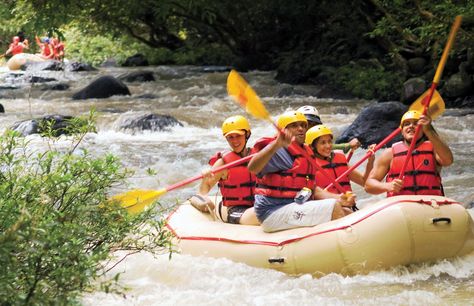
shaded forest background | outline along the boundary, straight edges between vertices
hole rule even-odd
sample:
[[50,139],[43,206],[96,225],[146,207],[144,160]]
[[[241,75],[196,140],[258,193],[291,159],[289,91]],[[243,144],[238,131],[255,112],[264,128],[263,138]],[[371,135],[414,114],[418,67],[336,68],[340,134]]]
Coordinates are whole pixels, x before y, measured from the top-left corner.
[[120,63],[133,54],[143,53],[151,64],[229,65],[243,71],[253,69],[277,71],[276,79],[290,84],[311,83],[324,86],[329,94],[381,100],[399,100],[401,88],[406,81],[416,76],[427,87],[431,82],[455,15],[464,15],[464,20],[451,56],[446,67],[443,79],[459,73],[455,89],[448,90],[448,98],[472,97],[474,66],[474,0],[450,1],[356,0],[352,1],[328,0],[315,1],[251,0],[232,1],[226,0],[111,0],[107,1],[95,0],[29,0],[13,1],[5,0],[0,5],[0,42],[5,50],[12,36],[22,31],[31,42],[35,36],[55,35],[66,41],[68,58],[98,65],[112,57]]

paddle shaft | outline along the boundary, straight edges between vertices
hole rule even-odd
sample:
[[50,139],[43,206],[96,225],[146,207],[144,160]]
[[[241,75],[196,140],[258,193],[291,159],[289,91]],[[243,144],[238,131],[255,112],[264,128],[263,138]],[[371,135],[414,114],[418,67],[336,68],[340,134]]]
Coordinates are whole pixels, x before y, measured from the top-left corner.
[[[211,170],[211,173],[217,173],[224,170],[228,169],[246,162],[250,160],[255,154],[256,153],[252,154],[232,162],[223,165]],[[166,191],[167,192],[181,187],[195,181],[203,178],[203,177],[202,173],[201,175],[197,175],[184,180],[174,184],[167,187],[165,187]]]
[[[335,182],[339,182],[339,181],[350,173],[371,156],[373,155],[388,142],[394,138],[397,134],[401,132],[401,128],[399,127],[396,129],[384,139],[377,145],[375,146],[373,150],[368,151],[364,157],[344,172],[338,177],[335,180]],[[325,189],[326,190],[332,187],[334,183],[330,183]]]
[[[462,20],[462,16],[457,16],[452,26],[448,39],[447,43],[444,50],[439,64],[434,77],[429,93],[426,97],[424,102],[423,115],[426,115],[433,95],[437,86],[439,82],[451,48],[454,42],[455,37],[458,30],[460,26]],[[403,180],[406,168],[411,158],[412,153],[414,149],[418,137],[421,131],[422,127],[421,125],[417,125],[414,136],[412,140],[403,164],[398,178]]]

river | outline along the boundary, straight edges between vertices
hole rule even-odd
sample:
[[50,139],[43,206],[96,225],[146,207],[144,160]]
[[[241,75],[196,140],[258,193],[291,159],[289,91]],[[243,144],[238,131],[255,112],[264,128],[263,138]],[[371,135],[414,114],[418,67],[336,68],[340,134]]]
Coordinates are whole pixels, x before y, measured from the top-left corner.
[[[5,107],[5,114],[0,114],[0,133],[16,122],[51,114],[71,115],[75,116],[87,114],[92,107],[97,111],[97,134],[88,134],[82,145],[98,156],[110,152],[120,157],[123,166],[136,171],[127,184],[114,192],[123,192],[134,187],[159,189],[200,173],[211,154],[228,147],[225,139],[221,136],[220,125],[226,117],[237,114],[246,115],[226,94],[226,72],[205,73],[200,67],[183,66],[161,66],[142,68],[102,68],[94,72],[42,72],[35,75],[55,78],[71,85],[67,91],[43,91],[40,84],[28,85],[22,89],[0,89],[0,103]],[[463,305],[472,304],[474,280],[474,255],[430,264],[397,267],[392,270],[348,277],[336,274],[315,278],[308,275],[289,276],[276,271],[250,267],[223,259],[198,258],[174,253],[170,261],[167,255],[153,257],[148,254],[138,254],[129,257],[109,274],[122,272],[120,279],[122,285],[128,288],[126,297],[103,293],[85,294],[82,301],[86,305],[222,305],[280,305],[284,304],[313,305],[319,304],[342,305],[362,304],[375,305],[386,303],[397,305]],[[455,111],[449,110],[433,124],[442,137],[448,142],[454,153],[455,163],[442,171],[446,195],[470,206],[474,201],[474,115],[457,116]],[[250,72],[243,75],[262,98],[272,115],[307,104],[316,105],[324,123],[329,125],[337,136],[356,118],[361,108],[375,101],[323,99],[311,96],[294,95],[279,97],[278,93],[287,85],[276,83],[273,72]],[[73,93],[101,75],[117,76],[133,70],[153,70],[157,81],[145,83],[127,83],[132,95],[74,102],[70,97]],[[118,122],[124,117],[143,112],[172,115],[184,124],[165,132],[128,132],[118,129]],[[197,182],[182,189],[170,192],[161,198],[161,203],[170,206],[185,199],[196,191]],[[251,145],[258,137],[271,135],[275,132],[268,123],[249,118],[252,129]],[[7,71],[0,69],[0,84],[4,87],[15,87],[24,76],[14,77]],[[373,198],[365,194],[361,188],[355,187],[360,204]],[[28,136],[31,146],[41,146],[45,144],[39,136]],[[315,92],[314,87],[296,86],[296,91]],[[351,160],[356,161],[365,154],[359,149]],[[60,138],[56,145],[67,142],[66,138]],[[148,175],[148,169],[155,170],[155,175]],[[146,93],[154,98],[139,98]]]

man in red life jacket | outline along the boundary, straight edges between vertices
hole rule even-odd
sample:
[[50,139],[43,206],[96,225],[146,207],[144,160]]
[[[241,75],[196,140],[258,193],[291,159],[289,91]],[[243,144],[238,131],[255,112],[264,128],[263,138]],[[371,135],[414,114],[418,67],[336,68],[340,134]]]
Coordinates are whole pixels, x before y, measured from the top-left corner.
[[[315,174],[316,170],[308,158],[313,159],[311,148],[305,144],[305,136],[307,129],[307,120],[302,113],[295,111],[290,111],[279,116],[277,124],[281,130],[276,137],[268,138],[263,138],[257,141],[254,148],[258,152],[249,163],[249,170],[257,175],[257,184],[255,192],[255,212],[265,232],[270,232],[299,227],[312,226],[345,216],[348,212],[344,210],[343,206],[350,207],[354,205],[354,198],[335,194],[325,191],[315,185]],[[309,158],[303,155],[303,150]],[[317,201],[313,199],[326,199]]]
[[[199,189],[199,194],[192,197],[190,201],[195,207],[201,210],[209,204],[212,205],[212,202],[205,198],[217,182],[222,196],[222,201],[215,208],[215,213],[218,218],[227,223],[251,225],[259,225],[254,209],[255,175],[249,172],[246,163],[216,173],[213,175],[209,169],[203,173],[204,176]],[[228,163],[238,160],[251,154],[251,149],[246,146],[251,133],[250,126],[246,118],[240,115],[227,118],[222,125],[222,132],[232,151],[217,152],[209,162],[213,169]]]
[[12,42],[9,46],[8,50],[5,53],[5,55],[14,55],[18,54],[23,53],[23,50],[28,48],[28,40],[25,39],[23,42],[21,42],[19,37],[18,36],[14,36],[12,40]]
[[[306,133],[306,138],[305,142],[313,149],[316,162],[327,172],[324,174],[320,171],[316,171],[316,185],[324,189],[349,168],[346,157],[342,151],[338,150],[333,151],[333,132],[325,125],[321,124],[310,128]],[[351,180],[360,186],[364,186],[366,180],[373,167],[375,157],[372,155],[369,159],[365,170],[363,174],[357,170],[354,170],[340,180],[339,183],[345,192],[352,192],[351,184]],[[328,191],[335,193],[339,193],[339,192],[334,185]],[[372,149],[376,146],[373,144],[368,148]],[[329,176],[328,178],[325,174]]]
[[[441,167],[453,164],[453,155],[447,144],[443,142],[432,126],[430,117],[423,115],[417,111],[408,111],[403,116],[401,120],[400,126],[402,130],[403,141],[393,144],[391,148],[384,150],[380,157],[376,160],[374,168],[369,175],[365,185],[365,189],[368,193],[375,194],[386,192],[388,197],[396,195],[444,195],[440,174]],[[403,180],[398,179],[403,164],[405,160],[408,149],[414,136],[417,125],[422,125],[422,132],[418,138],[410,160],[405,171]],[[381,181],[386,177],[386,182]]]
[[53,49],[51,44],[50,43],[50,38],[48,37],[42,38],[40,41],[40,38],[36,36],[35,35],[35,40],[41,51],[40,56],[45,59],[53,59],[54,55]]

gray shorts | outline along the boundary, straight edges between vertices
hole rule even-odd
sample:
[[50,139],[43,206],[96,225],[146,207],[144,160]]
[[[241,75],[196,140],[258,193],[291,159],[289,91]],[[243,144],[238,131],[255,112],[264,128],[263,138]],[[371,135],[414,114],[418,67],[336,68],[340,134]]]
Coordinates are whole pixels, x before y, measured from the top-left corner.
[[275,211],[265,219],[261,225],[265,232],[273,232],[288,229],[300,227],[312,226],[327,222],[331,220],[334,207],[336,200],[334,199],[326,199],[324,200],[319,200],[309,201],[302,204],[292,203],[286,205]]

